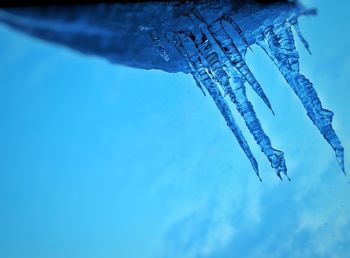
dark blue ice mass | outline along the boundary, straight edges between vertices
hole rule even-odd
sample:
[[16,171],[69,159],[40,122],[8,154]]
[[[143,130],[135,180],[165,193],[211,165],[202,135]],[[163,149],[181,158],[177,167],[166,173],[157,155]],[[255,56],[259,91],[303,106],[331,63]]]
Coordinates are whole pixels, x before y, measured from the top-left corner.
[[268,85],[261,85],[245,61],[245,55],[255,43],[260,46],[277,67],[304,107],[308,116],[335,152],[339,164],[344,173],[344,149],[332,126],[333,111],[324,109],[312,83],[299,70],[299,56],[294,43],[293,30],[310,53],[309,45],[301,33],[298,24],[298,18],[302,15],[314,15],[316,10],[307,9],[295,1],[274,1],[267,3],[248,0],[244,1],[207,1],[180,1],[117,3],[85,5],[8,8],[0,9],[0,21],[13,28],[48,41],[65,45],[84,53],[102,56],[115,63],[146,69],[159,69],[169,72],[178,72],[191,73],[201,91],[211,97],[249,160],[255,172],[260,179],[258,165],[242,132],[238,126],[231,110],[231,101],[243,119],[247,127],[279,178],[283,175],[287,177],[287,169],[283,151],[278,149],[265,132],[246,93],[246,87],[251,87],[274,115],[273,107],[264,91]]

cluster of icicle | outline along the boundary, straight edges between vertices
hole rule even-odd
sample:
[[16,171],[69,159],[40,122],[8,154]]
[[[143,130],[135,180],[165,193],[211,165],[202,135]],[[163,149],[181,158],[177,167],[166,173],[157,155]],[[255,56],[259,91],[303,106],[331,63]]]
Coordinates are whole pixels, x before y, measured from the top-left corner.
[[[233,116],[226,98],[233,102],[237,110],[244,120],[247,127],[264,154],[276,171],[277,176],[282,180],[282,175],[289,179],[283,152],[274,148],[269,138],[265,133],[251,103],[247,98],[246,87],[246,81],[273,113],[271,105],[261,86],[245,62],[244,57],[246,51],[240,51],[225,28],[224,23],[229,24],[240,36],[243,42],[249,47],[248,42],[238,24],[234,20],[232,14],[226,14],[209,24],[196,9],[192,9],[187,14],[195,26],[191,31],[179,31],[165,35],[169,42],[174,45],[186,60],[193,76],[198,86],[202,91],[206,90],[212,98],[238,142],[250,161],[257,176],[261,180],[257,163],[244,137]],[[296,16],[280,24],[267,27],[256,39],[255,43],[262,48],[278,68],[287,82],[301,101],[306,110],[309,117],[335,152],[338,161],[344,173],[343,148],[339,139],[331,125],[333,113],[323,108],[312,83],[303,75],[299,71],[299,56],[295,46],[291,27],[293,26],[302,42],[309,52],[309,45],[300,33]],[[157,39],[156,34],[152,31],[151,36],[159,53],[167,62],[169,58]]]

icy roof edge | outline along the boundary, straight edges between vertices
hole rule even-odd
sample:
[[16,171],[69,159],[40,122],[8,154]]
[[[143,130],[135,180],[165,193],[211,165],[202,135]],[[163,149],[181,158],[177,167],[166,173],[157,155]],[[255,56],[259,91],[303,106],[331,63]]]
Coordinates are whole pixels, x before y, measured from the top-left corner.
[[[82,5],[87,4],[110,3],[126,3],[155,2],[202,2],[207,1],[217,2],[217,0],[169,0],[123,0],[69,0],[53,0],[49,1],[39,0],[2,0],[0,3],[0,8],[13,7],[41,6],[65,5]],[[295,0],[246,0],[240,2],[253,2],[257,3],[266,4],[278,2],[295,2]]]
[[[4,9],[0,10],[0,22],[14,29],[49,42],[72,48],[86,54],[103,57],[114,63],[145,69],[159,69],[169,72],[189,72],[188,68],[182,57],[174,47],[166,39],[165,34],[170,31],[174,32],[186,29],[191,30],[194,26],[186,15],[174,15],[175,8],[184,11],[175,4],[166,5],[173,2],[168,1],[167,3],[131,5],[116,4],[67,7],[63,6]],[[207,21],[212,22],[213,18],[231,11],[232,6],[238,9],[233,13],[241,28],[249,45],[253,45],[258,34],[268,26],[281,23],[291,18],[307,13],[302,5],[284,1],[264,6],[250,3],[254,1],[245,1],[241,7],[240,1],[224,0],[212,2],[207,0],[195,6],[206,16]],[[159,53],[150,36],[151,31],[156,31],[159,35],[159,44],[171,59],[166,62]],[[234,40],[240,50],[246,48],[238,35],[233,34]],[[193,6],[193,1],[189,1],[190,5],[184,8]]]

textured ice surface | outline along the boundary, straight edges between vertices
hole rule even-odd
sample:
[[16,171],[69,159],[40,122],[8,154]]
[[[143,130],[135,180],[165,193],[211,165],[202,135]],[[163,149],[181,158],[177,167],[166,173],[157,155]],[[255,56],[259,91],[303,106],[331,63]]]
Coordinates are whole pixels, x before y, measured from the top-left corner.
[[283,173],[289,180],[283,152],[274,148],[271,141],[265,133],[262,126],[246,93],[246,85],[250,86],[273,113],[272,106],[263,89],[245,61],[245,54],[253,44],[259,45],[278,68],[303,105],[310,119],[333,149],[341,168],[345,173],[343,156],[344,151],[340,141],[332,127],[333,112],[323,108],[312,83],[300,73],[298,52],[295,47],[292,26],[306,49],[310,52],[309,44],[302,35],[298,25],[298,17],[302,15],[315,14],[314,10],[308,10],[296,2],[290,1],[274,1],[262,4],[255,1],[224,1],[171,1],[152,3],[145,2],[122,4],[118,3],[77,6],[61,6],[0,9],[0,21],[13,28],[48,41],[63,44],[84,53],[102,56],[115,63],[146,69],[159,69],[170,72],[180,72],[191,73],[200,89],[210,95],[249,160],[256,174],[260,179],[258,165],[232,113],[228,100],[233,103],[256,142],[281,179]]

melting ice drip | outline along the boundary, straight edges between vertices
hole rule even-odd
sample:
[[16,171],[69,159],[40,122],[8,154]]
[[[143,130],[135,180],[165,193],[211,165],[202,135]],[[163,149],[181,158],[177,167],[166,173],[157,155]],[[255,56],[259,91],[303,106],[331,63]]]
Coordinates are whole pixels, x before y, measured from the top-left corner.
[[[211,96],[250,162],[256,174],[260,179],[258,164],[253,155],[249,146],[235,120],[226,99],[232,102],[239,113],[243,118],[248,129],[276,172],[277,176],[282,180],[282,173],[290,180],[288,176],[283,152],[274,148],[269,138],[264,131],[251,103],[248,99],[246,93],[246,85],[250,85],[267,106],[273,112],[271,105],[261,86],[245,62],[244,57],[249,46],[243,31],[233,17],[232,13],[225,14],[209,24],[195,7],[185,13],[192,21],[194,29],[169,33],[165,35],[168,42],[174,45],[185,59],[198,87],[205,95],[205,90]],[[309,45],[302,35],[298,26],[297,15],[281,23],[269,26],[262,31],[255,39],[255,43],[261,47],[278,68],[289,85],[301,101],[309,117],[335,152],[338,163],[345,175],[344,162],[344,150],[341,143],[332,126],[333,112],[323,108],[312,83],[299,71],[299,56],[295,46],[291,26],[294,28],[301,41],[310,53]],[[242,39],[246,47],[242,50],[237,47],[226,28],[225,23],[232,27]],[[152,31],[150,35],[159,54],[169,63],[169,58],[164,49],[161,45],[156,31]],[[314,14],[315,10],[309,10],[301,14]]]

